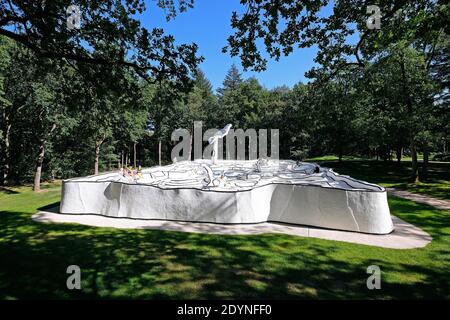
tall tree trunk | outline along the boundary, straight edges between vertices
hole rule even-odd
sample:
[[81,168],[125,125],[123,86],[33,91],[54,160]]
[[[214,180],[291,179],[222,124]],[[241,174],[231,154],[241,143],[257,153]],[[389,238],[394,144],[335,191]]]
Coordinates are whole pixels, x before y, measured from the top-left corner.
[[[14,117],[21,109],[25,107],[25,103],[24,105],[16,106],[10,105],[9,107],[4,109],[3,118],[5,126],[3,131],[4,135],[4,147],[5,149],[3,154],[4,158],[4,162],[2,164],[2,171],[3,169],[1,180],[6,183],[10,184],[14,183],[11,178],[12,169],[13,167],[13,163],[10,155],[11,147],[11,133],[12,125],[14,121]],[[53,129],[50,130],[53,131]]]
[[[40,140],[39,152],[38,157],[36,164],[34,180],[33,189],[36,193],[40,191],[40,186],[42,171],[43,162],[45,157],[45,152],[46,148],[47,140],[46,138]],[[55,129],[57,124],[53,124],[48,134],[47,133],[47,138]]]
[[161,153],[162,143],[160,139],[158,142],[158,152],[159,166],[161,166]]
[[39,148],[39,152],[38,159],[36,163],[36,167],[35,172],[33,189],[36,193],[40,191],[40,185],[42,170],[43,161],[45,156],[45,140],[43,140]]
[[136,142],[134,142],[133,145],[134,159],[133,158],[134,162],[134,168],[137,168],[136,157]]
[[5,170],[5,166],[3,161],[6,161],[3,159],[5,159],[3,155],[2,156],[2,161],[0,171],[0,186],[3,186],[5,183],[6,175]]
[[429,150],[427,146],[424,149],[423,162],[422,166],[421,179],[423,181],[427,180],[428,176],[428,172],[429,156]]
[[416,145],[414,140],[411,140],[410,147],[411,150],[412,166],[411,178],[412,182],[416,183],[419,181],[418,168],[417,150]]
[[397,147],[396,154],[398,164],[399,163],[401,162],[403,152],[403,148],[401,147]]
[[94,173],[95,175],[99,174],[99,162],[100,150],[101,146],[105,140],[107,138],[103,136],[99,138],[98,138],[95,143],[95,152],[94,169]]
[[341,147],[340,146],[338,155],[339,163],[343,162],[342,161],[343,155],[343,151]]
[[5,124],[4,137],[4,141],[3,145],[4,149],[1,155],[2,157],[2,167],[0,181],[0,185],[11,182],[10,181],[11,164],[10,153],[10,141],[11,123],[10,123],[8,114],[5,111],[4,119],[6,126]]
[[[411,180],[415,183],[419,182],[418,168],[417,153],[415,138],[416,133],[412,123],[409,126],[409,136],[411,153],[412,161]],[[413,119],[413,104],[409,92],[407,85],[408,81],[406,74],[405,65],[404,60],[400,61],[400,65],[402,76],[402,85],[404,97],[406,103],[408,114],[409,119]]]
[[99,162],[100,148],[100,144],[99,146],[96,142],[95,152],[94,169],[94,175],[98,175],[99,171]]

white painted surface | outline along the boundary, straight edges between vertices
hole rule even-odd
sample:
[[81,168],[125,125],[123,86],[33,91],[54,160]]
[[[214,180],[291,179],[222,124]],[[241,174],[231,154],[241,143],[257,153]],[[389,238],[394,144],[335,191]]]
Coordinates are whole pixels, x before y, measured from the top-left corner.
[[[168,166],[151,168],[143,171],[143,176],[137,181],[112,173],[101,175],[67,180],[63,182],[61,206],[61,213],[73,214],[88,213],[117,217],[222,223],[258,223],[270,221],[376,234],[386,234],[394,230],[387,201],[386,190],[379,186],[336,174],[331,170],[322,167],[319,172],[314,172],[316,165],[308,163],[297,163],[288,160],[276,161],[221,161],[216,165],[212,165],[203,159],[192,162],[182,162]],[[205,169],[205,165],[211,168],[209,173]],[[211,180],[211,171],[215,178]]]

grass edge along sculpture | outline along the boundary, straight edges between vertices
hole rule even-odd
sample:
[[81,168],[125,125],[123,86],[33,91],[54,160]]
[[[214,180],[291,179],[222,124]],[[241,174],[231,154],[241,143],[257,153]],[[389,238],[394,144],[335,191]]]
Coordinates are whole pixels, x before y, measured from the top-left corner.
[[286,223],[375,234],[386,234],[394,231],[387,200],[386,188],[335,173],[332,169],[322,168],[312,163],[297,162],[290,160],[207,160],[183,161],[166,166],[144,169],[138,175],[128,176],[121,173],[109,173],[93,176],[63,180],[60,212],[70,214],[96,214],[112,217],[218,223],[224,224],[274,222]]

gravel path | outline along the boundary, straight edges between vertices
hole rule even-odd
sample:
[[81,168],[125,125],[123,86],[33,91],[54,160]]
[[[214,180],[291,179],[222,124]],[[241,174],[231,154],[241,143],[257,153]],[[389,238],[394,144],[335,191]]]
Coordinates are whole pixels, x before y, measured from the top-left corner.
[[413,193],[408,191],[400,190],[392,188],[386,188],[389,194],[401,198],[414,201],[420,203],[429,205],[434,207],[438,209],[450,211],[450,202],[445,200],[439,199],[424,195]]

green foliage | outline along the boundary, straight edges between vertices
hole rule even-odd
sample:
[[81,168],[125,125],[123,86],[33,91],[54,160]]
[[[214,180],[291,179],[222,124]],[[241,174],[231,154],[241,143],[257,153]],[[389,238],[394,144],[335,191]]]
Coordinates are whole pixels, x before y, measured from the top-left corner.
[[[439,31],[445,28],[448,35],[448,19],[449,5],[444,1],[422,0],[413,1],[377,2],[362,0],[355,1],[351,0],[333,1],[326,0],[316,1],[279,1],[263,0],[259,1],[243,0],[242,5],[246,7],[244,15],[233,12],[231,24],[235,32],[228,39],[228,45],[222,50],[229,53],[233,56],[239,56],[244,67],[260,71],[265,69],[267,64],[267,58],[260,52],[265,51],[269,57],[277,60],[282,56],[290,55],[296,48],[308,48],[316,45],[319,50],[315,60],[321,67],[335,71],[349,65],[357,65],[362,66],[381,51],[386,49],[389,45],[401,41],[410,43],[426,38],[425,50],[430,50],[429,44]],[[382,18],[382,26],[380,30],[373,30],[368,28],[366,23],[369,16],[367,9],[371,4],[379,7]],[[357,32],[360,36],[360,40],[354,44],[348,39]],[[320,70],[313,68],[308,74],[314,77],[320,75]],[[333,7],[330,15],[324,15],[322,9],[327,6]]]
[[228,72],[223,82],[223,86],[220,88],[218,90],[219,95],[223,95],[226,91],[236,90],[239,86],[243,82],[241,73],[240,73],[235,64],[232,64],[232,65]]
[[[40,161],[43,168],[43,179],[65,178],[93,173],[95,159],[99,156],[100,170],[107,170],[117,166],[120,152],[125,149],[131,153],[129,146],[144,138],[148,115],[147,106],[143,105],[139,81],[126,69],[113,65],[109,67],[78,65],[36,57],[32,52],[18,45],[12,49],[4,45],[0,47],[11,52],[1,61],[7,66],[0,71],[5,80],[5,97],[10,104],[2,104],[2,141],[2,179],[9,183],[29,182],[35,174],[35,169]],[[6,62],[13,59],[13,64]]]
[[[96,161],[100,170],[111,170],[121,164],[133,164],[135,148],[137,163],[148,166],[157,163],[160,142],[163,162],[170,161],[171,133],[176,128],[192,129],[194,121],[202,121],[205,128],[220,128],[231,122],[235,128],[280,129],[280,157],[285,158],[301,159],[333,153],[341,157],[349,155],[390,159],[393,151],[403,150],[408,153],[410,135],[414,138],[420,151],[444,151],[449,142],[446,133],[445,110],[433,104],[433,98],[439,91],[439,87],[428,71],[423,54],[413,48],[399,44],[388,49],[374,62],[363,69],[342,70],[335,78],[325,82],[316,82],[267,90],[254,78],[243,80],[236,67],[232,67],[226,77],[220,95],[214,95],[211,85],[201,70],[197,70],[192,87],[188,92],[180,92],[168,83],[150,84],[141,82],[125,69],[117,66],[103,67],[99,66],[75,65],[37,58],[30,52],[19,47],[12,49],[5,44],[1,47],[4,53],[2,75],[6,82],[4,97],[10,104],[3,104],[2,128],[9,127],[8,135],[2,130],[2,144],[4,148],[2,164],[4,175],[10,183],[28,182],[32,179],[41,144],[45,145],[46,153],[43,160],[43,180],[91,174]],[[154,126],[154,133],[150,138],[145,130],[149,123]]]
[[[162,80],[169,81],[178,88],[183,89],[189,88],[192,74],[203,58],[197,56],[197,47],[196,43],[176,45],[174,37],[165,34],[163,29],[159,28],[147,30],[135,16],[141,14],[147,9],[144,0],[77,0],[27,1],[17,0],[13,1],[1,0],[0,34],[9,38],[25,46],[39,56],[56,60],[62,59],[94,65],[107,67],[111,65],[120,66],[148,80]],[[191,0],[157,1],[158,6],[166,10],[167,18],[174,17],[178,11],[182,12],[193,5]],[[68,10],[70,6],[74,6],[78,9],[80,16],[76,17]],[[69,21],[72,26],[77,19],[80,23],[79,28],[69,26]]]

